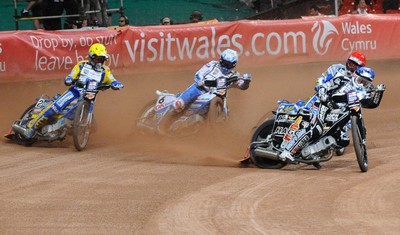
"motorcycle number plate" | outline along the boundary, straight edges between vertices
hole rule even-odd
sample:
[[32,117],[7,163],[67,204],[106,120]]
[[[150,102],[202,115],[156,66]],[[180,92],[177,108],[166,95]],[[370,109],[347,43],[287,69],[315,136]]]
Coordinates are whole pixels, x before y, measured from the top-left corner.
[[221,79],[217,79],[217,87],[224,87],[226,83],[226,79],[224,78],[219,78]]
[[95,90],[97,86],[97,82],[95,81],[90,81],[88,85],[88,90]]
[[42,98],[38,100],[35,107],[38,108],[44,108],[45,107],[47,102],[46,103],[46,99],[42,99]]
[[156,111],[157,111],[165,107],[165,104],[161,103],[158,104],[157,103],[154,109]]
[[356,92],[353,91],[353,92],[348,93],[348,103],[350,104],[354,103],[358,101],[358,97]]

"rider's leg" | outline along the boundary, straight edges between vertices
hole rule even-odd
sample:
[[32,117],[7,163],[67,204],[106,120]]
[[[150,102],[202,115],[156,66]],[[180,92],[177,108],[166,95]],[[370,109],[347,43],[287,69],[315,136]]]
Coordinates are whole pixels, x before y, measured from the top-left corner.
[[195,83],[190,86],[183,92],[182,93],[174,103],[173,105],[176,110],[180,110],[180,111],[184,109],[186,105],[192,102],[199,96],[204,93],[199,89]]
[[[319,111],[321,107],[319,103],[316,105],[318,109],[313,109],[311,120],[307,128],[303,128],[295,132],[289,141],[285,140],[282,142],[281,147],[284,151],[280,154],[279,158],[283,161],[287,159],[293,161],[294,159],[293,155],[299,151],[308,143],[318,138],[322,135],[323,131],[323,123],[321,120],[320,113]],[[299,123],[299,126],[302,126],[302,123]],[[322,121],[324,118],[322,116]]]

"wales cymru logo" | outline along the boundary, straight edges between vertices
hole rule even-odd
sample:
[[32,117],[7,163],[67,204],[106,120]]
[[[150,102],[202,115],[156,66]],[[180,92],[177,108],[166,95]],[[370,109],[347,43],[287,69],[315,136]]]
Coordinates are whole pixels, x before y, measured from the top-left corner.
[[313,47],[316,53],[320,55],[325,55],[335,35],[339,35],[339,34],[335,26],[331,23],[323,20],[319,22],[315,22],[311,30],[311,31],[315,33],[313,39]]

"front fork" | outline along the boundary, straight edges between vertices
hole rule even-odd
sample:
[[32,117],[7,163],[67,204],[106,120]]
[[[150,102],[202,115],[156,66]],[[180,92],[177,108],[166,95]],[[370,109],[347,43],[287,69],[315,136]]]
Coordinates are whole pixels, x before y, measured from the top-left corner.
[[223,106],[223,110],[226,118],[230,117],[229,116],[229,112],[227,99],[226,97],[222,100],[224,101]]
[[89,111],[87,121],[87,123],[86,123],[89,127],[90,129],[93,117],[94,106],[94,102],[90,102],[89,107]]

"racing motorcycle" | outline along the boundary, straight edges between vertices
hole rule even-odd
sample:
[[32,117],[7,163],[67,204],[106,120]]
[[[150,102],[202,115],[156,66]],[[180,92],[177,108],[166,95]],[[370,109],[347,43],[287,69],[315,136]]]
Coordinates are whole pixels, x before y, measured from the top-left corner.
[[[318,93],[314,93],[307,101],[303,100],[299,100],[294,103],[290,105],[293,109],[294,112],[298,112],[301,109],[309,111],[311,111],[312,106],[314,102],[318,100]],[[269,119],[274,118],[272,114],[266,114],[262,116],[262,117],[257,123],[257,125],[253,128],[255,129],[263,123]],[[344,155],[346,147],[338,146],[335,148],[335,152],[336,156],[340,156]],[[350,122],[346,124],[346,128],[344,128],[347,133],[347,135],[350,131],[351,127],[351,123]],[[284,102],[290,102],[288,101],[284,100],[286,101]]]
[[228,89],[241,77],[234,76],[233,78],[222,79],[224,78],[205,80],[205,86],[209,87],[209,91],[197,97],[197,99],[180,112],[176,111],[173,106],[174,102],[179,98],[180,94],[174,94],[167,91],[155,91],[158,97],[147,104],[140,113],[136,121],[136,125],[143,134],[149,133],[172,136],[181,136],[192,135],[198,132],[203,125],[218,125],[225,122],[229,116],[228,101]]
[[22,133],[21,127],[26,128],[27,124],[38,115],[44,109],[55,102],[60,95],[58,93],[51,97],[45,94],[36,99],[37,101],[26,109],[18,120],[16,120],[9,133],[5,137],[9,139],[14,140],[19,144],[27,146],[30,146],[36,142],[43,141],[51,142],[64,140],[67,134],[72,135],[75,148],[79,151],[83,150],[87,146],[92,126],[94,122],[93,116],[94,106],[98,92],[110,88],[111,86],[107,84],[100,84],[96,79],[88,79],[83,83],[78,82],[76,85],[80,91],[81,96],[74,100],[60,112],[49,117],[45,124],[40,127],[32,138],[27,138],[19,133]]
[[[345,147],[349,142],[343,141],[340,134],[346,124],[351,121],[352,138],[358,165],[362,172],[368,171],[368,161],[366,147],[366,128],[364,123],[361,104],[356,91],[352,91],[347,94],[347,106],[343,107],[335,107],[335,102],[328,100],[326,105],[332,111],[326,117],[323,130],[321,137],[314,141],[309,141],[302,150],[297,152],[294,156],[295,159],[294,164],[298,164],[303,163],[313,165],[319,170],[321,167],[320,163],[328,161],[331,159],[335,150]],[[280,160],[279,155],[283,150],[281,145],[284,140],[289,141],[301,128],[305,128],[310,124],[311,112],[309,108],[307,108],[310,103],[304,103],[304,101],[294,103],[284,100],[278,102],[278,109],[273,112],[273,116],[259,125],[252,136],[251,141],[244,158],[241,162],[247,164],[250,162],[261,168],[268,169],[279,169],[285,167],[288,163]]]

